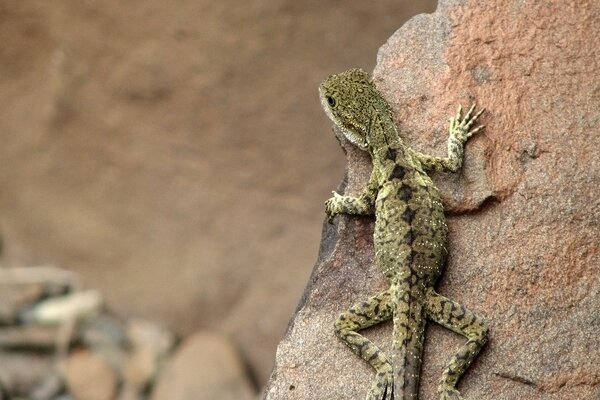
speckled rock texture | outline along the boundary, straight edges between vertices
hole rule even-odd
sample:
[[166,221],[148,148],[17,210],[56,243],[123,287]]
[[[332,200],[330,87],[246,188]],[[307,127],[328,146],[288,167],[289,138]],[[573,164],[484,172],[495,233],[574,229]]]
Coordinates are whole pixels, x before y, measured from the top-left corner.
[[[450,260],[438,286],[439,292],[467,306],[490,321],[490,341],[458,386],[466,399],[576,399],[600,399],[600,237],[599,233],[600,211],[600,49],[597,38],[600,33],[600,3],[592,0],[529,2],[515,0],[485,1],[442,0],[434,14],[417,16],[400,28],[379,51],[374,77],[379,88],[392,105],[406,141],[420,150],[441,156],[445,150],[448,118],[459,104],[467,105],[475,101],[489,109],[483,119],[487,129],[467,144],[464,170],[456,176],[441,174],[434,177],[443,193],[450,230]],[[265,399],[364,399],[373,371],[333,336],[332,324],[341,311],[387,285],[373,264],[372,234],[373,224],[369,218],[341,216],[334,225],[325,225],[319,258],[299,306],[278,349],[274,370],[265,393]],[[427,328],[420,398],[436,400],[435,387],[446,362],[464,339],[431,323]],[[343,187],[346,193],[357,194],[368,177],[369,168],[366,156],[344,143],[349,165]],[[383,347],[389,348],[391,327],[388,323],[365,332]]]

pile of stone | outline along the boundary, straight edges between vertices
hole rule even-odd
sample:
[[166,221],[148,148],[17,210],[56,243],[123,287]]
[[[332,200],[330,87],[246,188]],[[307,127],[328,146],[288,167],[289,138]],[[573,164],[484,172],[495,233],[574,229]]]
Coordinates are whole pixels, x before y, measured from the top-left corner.
[[161,363],[176,343],[172,333],[148,321],[140,320],[121,321],[104,310],[102,297],[97,290],[83,289],[78,277],[68,270],[48,266],[20,268],[0,268],[0,381],[3,399],[61,400],[74,399],[105,400],[118,399],[125,400],[142,398],[152,384]]
[[238,354],[230,342],[218,334],[198,333],[189,337],[175,350],[176,336],[166,329],[149,321],[139,319],[121,320],[105,309],[103,299],[99,291],[83,288],[77,276],[68,270],[47,266],[20,268],[0,268],[0,399],[65,400],[150,400],[200,398],[214,389],[213,399],[255,399],[255,393]]

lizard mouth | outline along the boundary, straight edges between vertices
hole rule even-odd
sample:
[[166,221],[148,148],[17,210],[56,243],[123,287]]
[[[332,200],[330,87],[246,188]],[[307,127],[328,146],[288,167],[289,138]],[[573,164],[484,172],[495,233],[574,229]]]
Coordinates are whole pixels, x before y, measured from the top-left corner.
[[342,113],[340,120],[338,124],[345,137],[352,143],[358,147],[363,150],[367,150],[368,145],[365,132],[365,127],[358,123],[352,116],[344,115],[347,113]]
[[344,126],[340,126],[340,129],[346,138],[350,142],[362,150],[367,150],[368,146],[366,140],[355,132],[360,130],[354,126],[348,127]]

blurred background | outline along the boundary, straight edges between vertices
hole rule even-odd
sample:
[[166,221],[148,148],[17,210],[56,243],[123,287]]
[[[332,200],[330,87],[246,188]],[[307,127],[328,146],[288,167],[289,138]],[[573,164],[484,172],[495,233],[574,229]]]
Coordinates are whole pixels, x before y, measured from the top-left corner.
[[183,338],[195,332],[209,330],[228,338],[239,352],[256,390],[268,380],[277,344],[300,297],[316,257],[324,215],[323,204],[343,176],[344,158],[316,95],[318,83],[328,75],[351,67],[374,68],[378,47],[412,15],[435,10],[436,1],[290,0],[223,1],[189,0],[160,1],[0,0],[0,226],[2,267],[50,264],[63,267],[80,275],[85,286],[100,291],[108,309],[121,319],[140,317],[153,320]]

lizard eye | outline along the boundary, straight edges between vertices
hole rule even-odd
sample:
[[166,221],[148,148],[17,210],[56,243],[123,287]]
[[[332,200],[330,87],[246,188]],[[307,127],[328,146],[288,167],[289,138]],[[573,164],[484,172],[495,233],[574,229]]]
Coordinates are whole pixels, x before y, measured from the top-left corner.
[[333,97],[329,96],[327,96],[327,101],[330,106],[333,107],[336,105],[336,101]]

